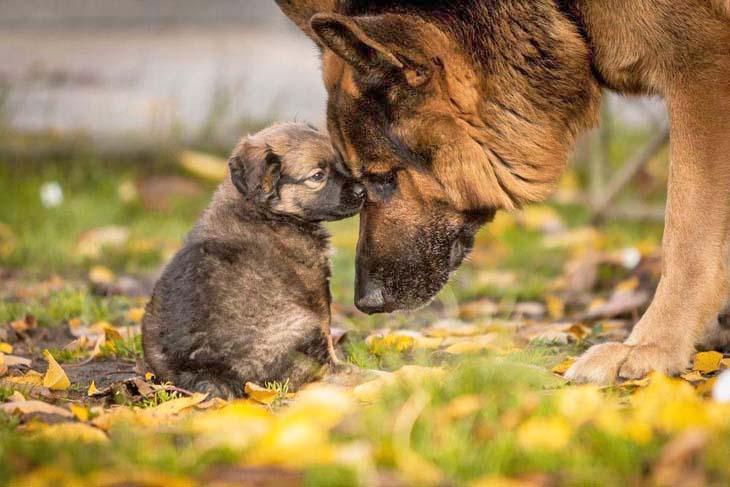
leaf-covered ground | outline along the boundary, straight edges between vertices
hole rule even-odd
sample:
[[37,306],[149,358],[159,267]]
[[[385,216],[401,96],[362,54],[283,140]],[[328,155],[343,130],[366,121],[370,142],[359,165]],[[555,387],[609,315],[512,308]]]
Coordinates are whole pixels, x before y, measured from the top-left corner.
[[729,396],[725,376],[717,377],[730,363],[718,352],[701,352],[682,378],[654,377],[609,388],[569,385],[560,377],[572,359],[598,340],[622,340],[650,300],[658,278],[660,226],[618,221],[595,229],[577,200],[577,179],[569,173],[553,204],[502,216],[480,234],[474,253],[434,303],[419,312],[367,317],[352,306],[357,219],[331,225],[334,248],[334,326],[346,332],[339,342],[341,355],[367,372],[331,375],[301,391],[290,392],[286,383],[248,384],[249,398],[231,402],[210,399],[155,380],[142,362],[139,331],[144,305],[160,266],[172,254],[208,198],[214,183],[199,176],[216,177],[215,165],[191,153],[182,158],[184,170],[174,158],[131,164],[85,155],[73,161],[9,164],[0,169],[0,485],[471,485],[726,485],[730,480],[730,404],[714,400]]

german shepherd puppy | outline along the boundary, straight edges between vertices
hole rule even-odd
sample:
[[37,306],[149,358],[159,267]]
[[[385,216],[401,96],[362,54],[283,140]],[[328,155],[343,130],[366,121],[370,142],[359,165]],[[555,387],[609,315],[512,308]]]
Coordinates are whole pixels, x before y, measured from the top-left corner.
[[423,306],[443,285],[470,247],[475,231],[499,209],[513,209],[548,196],[559,179],[576,136],[597,121],[602,87],[625,93],[658,94],[667,100],[671,122],[671,165],[664,246],[664,273],[653,303],[626,342],[597,345],[586,353],[567,374],[575,380],[601,383],[641,377],[651,369],[672,374],[686,367],[695,345],[730,295],[730,10],[730,0],[276,0],[283,11],[321,47],[324,82],[329,94],[328,123],[334,147],[368,189],[368,201],[362,213],[357,265],[356,305],[367,313]]
[[311,379],[323,364],[336,362],[330,331],[329,251],[327,234],[320,222],[343,219],[358,213],[364,201],[365,188],[350,177],[338,163],[327,137],[306,125],[290,123],[274,126],[241,140],[229,161],[230,177],[217,190],[210,205],[189,235],[184,246],[166,267],[154,290],[143,321],[143,343],[146,360],[158,377],[188,389],[225,397],[243,395],[245,381],[264,383],[289,379],[292,389]]

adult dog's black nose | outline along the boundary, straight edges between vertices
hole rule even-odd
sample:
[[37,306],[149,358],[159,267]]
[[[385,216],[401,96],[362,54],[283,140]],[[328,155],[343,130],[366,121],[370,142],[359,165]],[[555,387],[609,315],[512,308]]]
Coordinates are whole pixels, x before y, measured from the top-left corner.
[[382,312],[385,310],[385,301],[382,286],[376,281],[362,278],[357,280],[355,302],[356,306],[360,311],[370,314]]
[[364,199],[366,195],[366,189],[364,185],[359,183],[354,183],[352,187],[352,192],[354,196],[358,199]]

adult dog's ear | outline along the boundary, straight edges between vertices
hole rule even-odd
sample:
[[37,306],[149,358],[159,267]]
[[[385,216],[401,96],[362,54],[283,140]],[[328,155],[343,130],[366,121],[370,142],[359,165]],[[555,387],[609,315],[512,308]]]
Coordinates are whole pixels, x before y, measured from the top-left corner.
[[414,87],[420,86],[430,79],[432,71],[427,62],[418,58],[422,56],[417,46],[413,45],[413,33],[418,30],[413,21],[402,15],[359,16],[349,17],[332,13],[316,14],[311,21],[311,26],[322,44],[334,52],[357,70],[364,73],[385,68],[394,68],[402,72],[408,84]]
[[284,14],[291,20],[309,37],[316,42],[320,43],[317,37],[310,25],[310,20],[315,14],[335,11],[337,0],[275,0],[277,4]]
[[246,143],[240,150],[228,160],[232,182],[241,194],[258,203],[263,203],[276,194],[281,172],[281,158],[268,146],[262,150],[257,147]]

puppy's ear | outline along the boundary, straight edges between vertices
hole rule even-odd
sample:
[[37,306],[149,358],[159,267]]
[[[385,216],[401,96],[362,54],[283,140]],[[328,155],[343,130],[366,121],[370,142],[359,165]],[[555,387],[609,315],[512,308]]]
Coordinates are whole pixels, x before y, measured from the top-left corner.
[[232,183],[241,194],[257,202],[263,203],[276,193],[281,171],[281,158],[268,146],[262,151],[245,143],[241,150],[236,152],[228,161]]

